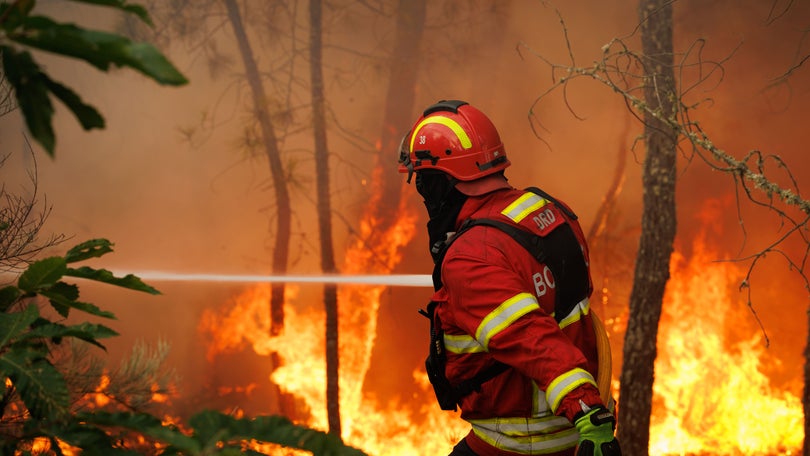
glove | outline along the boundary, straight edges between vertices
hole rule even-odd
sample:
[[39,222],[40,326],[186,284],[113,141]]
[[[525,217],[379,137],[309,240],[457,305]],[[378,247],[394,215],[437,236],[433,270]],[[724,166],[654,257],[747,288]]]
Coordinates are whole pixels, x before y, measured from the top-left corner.
[[601,406],[592,408],[588,407],[583,404],[582,407],[585,414],[579,418],[575,420],[575,426],[580,435],[577,449],[576,456],[621,456],[621,450],[618,442],[614,435],[615,419],[612,413],[608,410]]

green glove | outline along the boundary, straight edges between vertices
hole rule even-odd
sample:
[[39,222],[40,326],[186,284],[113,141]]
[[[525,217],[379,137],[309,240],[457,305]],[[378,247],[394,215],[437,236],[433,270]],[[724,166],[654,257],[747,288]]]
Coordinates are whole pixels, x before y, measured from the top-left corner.
[[618,442],[614,435],[615,419],[612,413],[603,407],[599,406],[592,409],[583,404],[582,407],[585,414],[575,421],[575,426],[580,436],[576,456],[621,456],[621,450]]

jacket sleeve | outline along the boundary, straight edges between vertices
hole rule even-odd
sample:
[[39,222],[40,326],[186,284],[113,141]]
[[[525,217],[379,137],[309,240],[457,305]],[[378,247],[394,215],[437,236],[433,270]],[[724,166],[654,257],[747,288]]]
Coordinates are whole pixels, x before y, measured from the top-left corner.
[[442,276],[455,321],[462,330],[473,336],[493,358],[511,366],[534,381],[546,394],[547,402],[555,414],[566,416],[570,421],[581,410],[580,399],[588,406],[601,405],[599,393],[592,375],[587,370],[587,361],[581,350],[561,331],[556,321],[547,309],[553,309],[554,295],[548,292],[541,294],[534,278],[538,264],[542,275],[542,265],[526,258],[527,252],[504,234],[486,227],[476,228],[488,231],[485,236],[462,236],[448,253],[442,266]]

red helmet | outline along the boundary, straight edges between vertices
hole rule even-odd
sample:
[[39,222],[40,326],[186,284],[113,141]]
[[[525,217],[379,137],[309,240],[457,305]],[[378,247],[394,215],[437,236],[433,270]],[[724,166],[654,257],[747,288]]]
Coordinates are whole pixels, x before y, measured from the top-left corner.
[[510,165],[497,130],[489,118],[483,113],[466,102],[457,100],[442,100],[426,109],[408,134],[403,137],[400,147],[399,172],[408,174],[408,183],[415,171],[430,169],[442,171],[462,182],[471,181],[500,172]]

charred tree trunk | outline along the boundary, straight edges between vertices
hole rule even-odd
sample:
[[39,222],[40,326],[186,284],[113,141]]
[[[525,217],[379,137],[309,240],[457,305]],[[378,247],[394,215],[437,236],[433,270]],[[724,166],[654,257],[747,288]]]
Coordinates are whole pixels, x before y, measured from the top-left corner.
[[[259,122],[264,147],[275,191],[276,219],[276,235],[272,261],[273,273],[281,275],[286,273],[289,254],[289,245],[291,234],[291,208],[290,199],[277,140],[268,109],[268,102],[254,55],[243,24],[242,18],[235,0],[224,0],[229,20],[233,29],[244,65],[248,82],[253,96],[255,115]],[[272,336],[279,334],[284,327],[284,283],[273,283],[271,287],[271,300],[270,304],[271,324],[270,331]]]
[[[322,0],[310,0],[309,6],[310,20],[310,68],[314,142],[315,152],[317,210],[321,255],[321,266],[323,273],[336,273],[332,234],[329,169],[325,114],[325,101],[322,62]],[[324,301],[326,321],[325,336],[326,370],[326,392],[328,431],[340,437],[341,431],[339,393],[339,345],[337,288],[336,284],[325,284],[324,289]]]
[[676,229],[675,194],[676,168],[676,132],[661,119],[671,119],[675,114],[677,96],[674,85],[672,27],[672,3],[668,0],[641,0],[639,7],[645,70],[645,102],[652,113],[645,113],[645,137],[646,155],[643,171],[643,201],[642,230],[635,268],[634,281],[629,304],[629,319],[623,349],[623,366],[621,375],[619,421],[618,431],[624,454],[630,456],[647,455],[649,446],[649,428],[652,403],[652,391],[656,353],[656,341],[664,293],[669,277],[669,266]]

